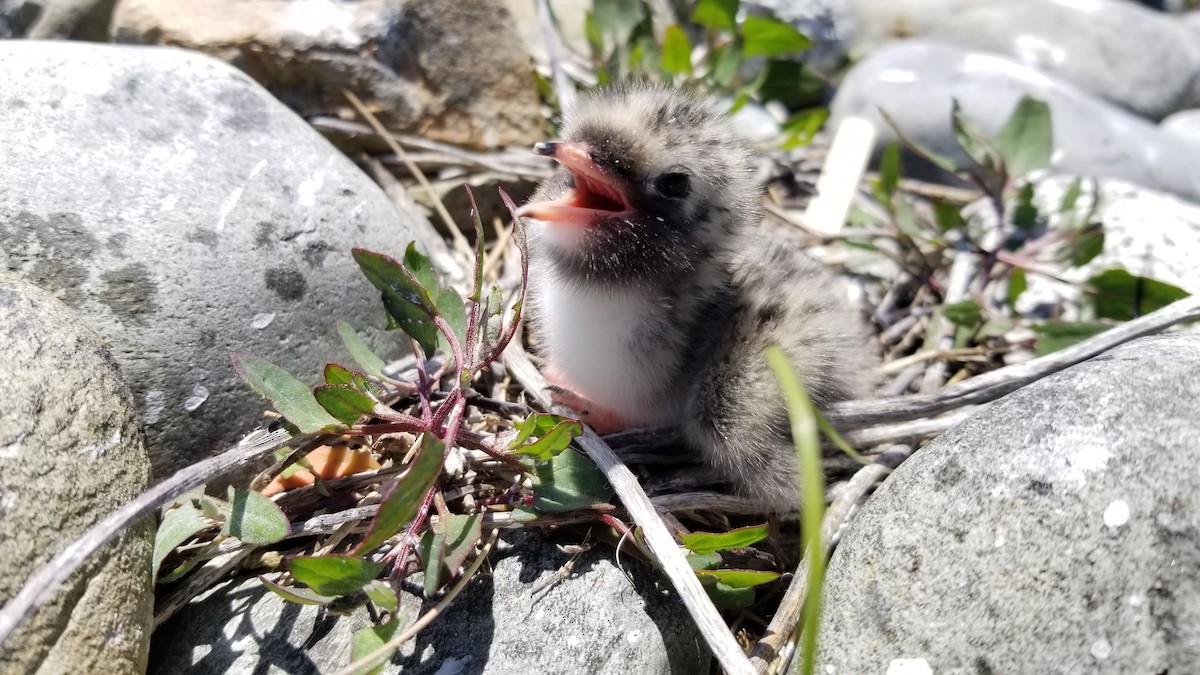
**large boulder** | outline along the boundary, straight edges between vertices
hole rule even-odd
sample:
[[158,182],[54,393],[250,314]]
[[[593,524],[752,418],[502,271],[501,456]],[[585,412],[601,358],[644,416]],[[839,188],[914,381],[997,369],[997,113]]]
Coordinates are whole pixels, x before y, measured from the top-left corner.
[[[45,292],[0,271],[0,341],[4,355],[0,364],[0,533],[0,607],[12,599],[34,573],[93,524],[149,487],[150,465],[134,402],[110,353],[76,313]],[[150,563],[154,524],[148,520],[128,530],[86,562],[0,646],[0,673],[57,673],[78,672],[137,673],[145,670],[151,628],[153,599]]]
[[113,19],[113,34],[117,42],[182,46],[212,54],[246,71],[284,102],[303,115],[355,114],[342,90],[350,90],[364,100],[387,126],[447,142],[476,147],[527,145],[541,139],[542,120],[531,62],[509,12],[495,0],[358,0],[349,3],[324,0],[210,0],[182,3],[175,0],[122,0]]
[[1054,168],[1063,173],[1123,180],[1200,202],[1200,173],[1195,170],[1200,144],[1166,134],[1152,124],[1060,80],[1004,57],[921,40],[902,41],[877,50],[849,71],[832,104],[832,125],[850,116],[866,118],[878,129],[877,150],[898,138],[880,111],[886,112],[906,137],[938,153],[968,162],[955,139],[951,123],[952,102],[957,99],[964,113],[988,133],[997,134],[1021,97],[1027,95],[1046,101],[1053,112]]
[[325,362],[346,358],[334,324],[347,319],[385,356],[399,354],[398,339],[385,333],[378,296],[362,278],[349,254],[353,245],[399,254],[412,236],[416,215],[398,212],[382,191],[354,165],[246,75],[210,57],[177,49],[27,41],[0,41],[0,70],[6,82],[0,92],[0,136],[5,142],[0,171],[0,266],[42,287],[73,308],[104,338],[121,366],[137,401],[158,477],[229,446],[260,421],[264,402],[237,378],[230,364],[230,351],[253,352],[312,382]]
[[[598,548],[582,555],[565,578],[555,580],[571,557],[535,534],[515,532],[492,558],[492,574],[475,577],[443,615],[404,646],[384,672],[412,674],[466,672],[481,675],[519,673],[599,674],[708,672],[710,657],[699,634],[676,594],[646,578],[648,571],[635,563],[626,572],[614,563],[611,549]],[[349,664],[352,632],[370,624],[364,609],[344,618],[325,615],[317,607],[292,604],[269,591],[256,578],[216,588],[195,600],[156,632],[150,665],[153,672],[172,673],[333,672]],[[406,595],[402,603],[414,618],[421,609],[417,598]]]
[[1200,661],[1200,450],[1200,337],[1175,335],[1141,339],[1033,384],[990,405],[919,451],[884,482],[849,529],[831,560],[822,623],[820,658],[827,673],[935,672],[940,673],[1190,673]]
[[898,38],[920,38],[957,45],[965,49],[994,52],[1074,84],[1148,119],[1159,119],[1176,110],[1200,106],[1200,42],[1182,19],[1121,0],[1090,0],[1086,3],[1049,0],[894,0],[883,3],[873,0],[851,0],[857,22],[856,42],[861,50]]

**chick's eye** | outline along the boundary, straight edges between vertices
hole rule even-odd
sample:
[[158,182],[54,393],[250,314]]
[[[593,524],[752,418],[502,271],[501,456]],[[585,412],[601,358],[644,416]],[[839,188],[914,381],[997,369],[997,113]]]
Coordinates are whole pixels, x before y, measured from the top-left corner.
[[690,179],[688,175],[683,173],[667,173],[658,177],[655,181],[654,186],[656,191],[661,195],[668,198],[677,199],[681,199],[687,196],[690,192]]

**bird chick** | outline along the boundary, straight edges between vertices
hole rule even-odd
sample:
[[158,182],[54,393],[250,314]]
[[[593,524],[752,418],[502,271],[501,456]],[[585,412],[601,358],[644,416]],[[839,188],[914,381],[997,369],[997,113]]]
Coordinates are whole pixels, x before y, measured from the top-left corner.
[[844,293],[834,277],[790,242],[770,239],[758,230],[760,197],[751,152],[731,131],[723,114],[710,102],[682,92],[644,86],[612,88],[583,99],[565,116],[562,140],[537,144],[535,152],[557,159],[563,170],[545,181],[518,214],[530,221],[530,316],[556,400],[574,409],[600,433],[638,426],[678,425],[687,443],[739,493],[773,508],[794,509],[798,493],[797,472],[786,411],[762,350],[773,343],[782,346],[818,408],[862,394],[871,360],[864,328],[844,302]]

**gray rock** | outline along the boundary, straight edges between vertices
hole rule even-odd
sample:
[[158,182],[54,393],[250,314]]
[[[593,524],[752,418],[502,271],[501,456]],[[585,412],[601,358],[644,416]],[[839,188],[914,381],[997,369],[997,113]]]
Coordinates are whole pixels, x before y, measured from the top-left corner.
[[1175,335],[1143,339],[1035,383],[991,405],[920,450],[884,482],[849,529],[831,560],[819,653],[827,673],[882,673],[899,659],[920,659],[935,673],[1189,673],[1200,660],[1200,472],[1200,414],[1200,337]]
[[112,19],[116,42],[183,46],[212,54],[246,71],[280,99],[304,116],[355,114],[342,92],[348,88],[365,101],[387,126],[451,143],[477,147],[528,145],[540,140],[542,120],[529,58],[504,7],[489,0],[359,0],[352,2],[225,0],[180,3],[176,0],[123,0]]
[[[616,566],[611,549],[598,548],[579,558],[569,578],[557,584],[548,583],[570,557],[536,535],[517,532],[505,537],[510,542],[495,555],[492,575],[475,578],[442,616],[406,645],[384,672],[501,674],[518,673],[707,673],[710,657],[677,595],[646,578],[654,573],[635,563]],[[327,617],[318,608],[287,603],[252,579],[207,592],[155,633],[150,673],[311,673],[335,671],[349,663],[351,633],[370,622],[363,610],[344,618]],[[418,599],[407,595],[402,603],[417,617]]]
[[1088,2],[1058,2],[1050,0],[905,0],[883,3],[872,0],[852,0],[858,29],[855,48],[865,50],[897,38],[921,38],[953,44],[967,49],[995,52],[1076,85],[1098,97],[1103,97],[1142,116],[1159,119],[1174,111],[1200,105],[1200,42],[1180,19],[1121,0],[1092,0]]
[[0,95],[0,136],[6,140],[0,167],[0,270],[9,270],[46,289],[73,308],[107,341],[133,390],[158,477],[229,446],[260,421],[265,404],[233,372],[228,354],[235,350],[257,354],[312,382],[328,360],[349,361],[335,330],[338,318],[350,321],[385,358],[400,354],[399,340],[383,331],[384,318],[378,299],[349,256],[353,245],[398,254],[410,239],[416,216],[398,213],[377,186],[303,122],[243,74],[209,57],[174,49],[24,41],[0,42],[0,69],[6,80]]
[[852,115],[868,119],[879,129],[878,150],[897,138],[878,110],[885,110],[909,139],[965,163],[966,157],[955,143],[951,123],[951,101],[957,98],[967,116],[992,135],[1000,129],[1023,94],[1046,101],[1052,109],[1055,148],[1054,165],[1057,172],[1123,180],[1200,201],[1200,172],[1196,172],[1200,143],[1189,143],[1162,133],[1157,127],[1059,80],[1002,57],[924,41],[897,42],[872,54],[849,71],[832,104],[832,125]]
[[[13,597],[35,571],[92,525],[148,487],[149,460],[132,399],[113,358],[75,312],[36,287],[0,271],[0,341],[4,356],[0,361],[0,494],[0,607]],[[125,532],[77,571],[0,646],[0,673],[141,672],[145,669],[152,619],[150,557],[153,538],[152,522],[147,521]]]
[[116,0],[0,0],[0,38],[67,39],[106,41],[109,36],[109,28]]
[[[1174,136],[1188,143],[1200,145],[1200,108],[1177,112],[1169,116],[1162,121],[1159,126],[1163,133]],[[1200,34],[1196,37],[1200,40]]]

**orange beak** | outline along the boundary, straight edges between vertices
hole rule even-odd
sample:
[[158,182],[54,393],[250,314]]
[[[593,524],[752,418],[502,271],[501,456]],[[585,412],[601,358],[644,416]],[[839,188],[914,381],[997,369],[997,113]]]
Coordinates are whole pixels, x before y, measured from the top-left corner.
[[627,214],[633,210],[628,199],[609,173],[596,164],[592,157],[589,146],[582,142],[560,142],[552,141],[535,144],[534,153],[553,158],[573,174],[575,186],[558,199],[526,204],[517,210],[517,215],[545,222],[582,226],[589,226],[601,217]]

